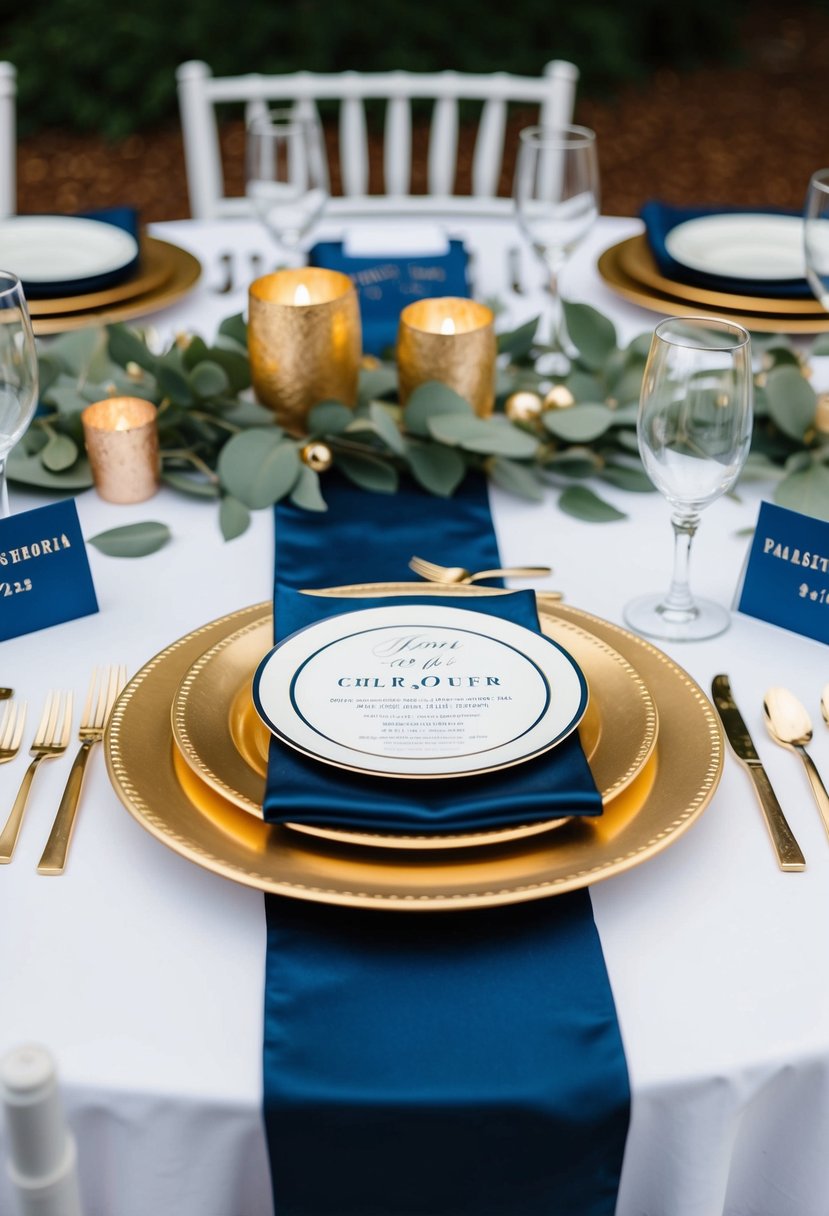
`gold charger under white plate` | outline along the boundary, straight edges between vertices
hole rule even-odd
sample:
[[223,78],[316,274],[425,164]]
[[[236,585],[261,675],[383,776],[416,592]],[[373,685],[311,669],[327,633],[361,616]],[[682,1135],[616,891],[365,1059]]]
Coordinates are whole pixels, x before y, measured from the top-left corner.
[[175,248],[162,241],[143,235],[140,241],[140,260],[137,270],[127,279],[109,287],[64,297],[54,296],[28,300],[28,307],[31,317],[52,316],[104,307],[154,291],[171,278],[174,268],[170,251]]
[[96,294],[107,298],[96,304],[77,311],[79,297],[73,297],[69,308],[63,308],[64,301],[40,301],[53,307],[53,312],[32,314],[33,329],[36,336],[50,335],[93,325],[101,325],[133,319],[168,306],[179,299],[194,287],[201,275],[201,266],[197,258],[185,250],[173,244],[153,238],[145,238],[145,247],[151,251],[151,266],[163,264],[164,272],[160,280],[152,277],[153,287],[142,285],[140,291],[122,296],[118,287]]
[[[540,617],[570,621],[607,642],[637,669],[653,695],[660,718],[656,752],[632,786],[612,800],[601,817],[574,819],[553,830],[500,846],[416,853],[341,845],[308,837],[281,826],[267,825],[205,788],[215,801],[209,812],[188,796],[176,773],[170,709],[181,679],[201,654],[231,633],[263,616],[269,605],[255,605],[208,624],[173,643],[153,659],[131,680],[115,707],[106,733],[105,748],[110,777],[120,800],[143,827],[171,849],[212,872],[260,890],[318,902],[391,911],[463,910],[539,899],[576,889],[635,867],[673,844],[706,808],[720,779],[723,761],[722,735],[714,710],[698,685],[662,652],[629,632],[584,612],[539,596]],[[406,594],[413,590],[409,583],[370,587],[371,593]]]
[[[273,627],[271,612],[228,636],[200,656],[183,678],[172,707],[173,735],[182,755],[198,777],[220,795],[247,812],[262,817],[269,734],[255,713],[250,694],[251,679],[260,659],[270,649]],[[611,647],[571,622],[544,620],[543,632],[570,653],[583,671],[590,690],[588,707],[578,731],[602,799],[607,802],[634,780],[653,751],[657,735],[657,715],[651,694],[634,668]],[[453,848],[510,841],[560,825],[558,819],[534,824],[515,824],[495,830],[459,833],[420,834],[355,832],[340,828],[290,824],[294,829],[341,842],[397,848]],[[474,588],[465,594],[493,594],[485,589]],[[431,594],[422,583],[424,598]]]

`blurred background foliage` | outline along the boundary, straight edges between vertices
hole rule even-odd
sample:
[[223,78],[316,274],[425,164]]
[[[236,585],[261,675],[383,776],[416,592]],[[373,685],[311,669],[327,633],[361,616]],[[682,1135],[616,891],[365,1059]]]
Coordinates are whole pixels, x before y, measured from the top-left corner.
[[252,71],[420,70],[509,71],[535,76],[550,58],[567,58],[580,65],[582,94],[605,95],[625,84],[645,79],[655,66],[687,68],[707,60],[734,60],[740,22],[751,7],[750,0],[693,0],[675,5],[659,0],[527,0],[482,5],[472,0],[413,3],[409,0],[361,0],[360,4],[325,0],[295,0],[290,4],[250,2],[140,0],[132,7],[99,0],[0,0],[0,57],[18,66],[20,134],[48,127],[97,132],[115,140],[177,117],[174,73],[178,64],[190,58],[206,59],[217,76]]

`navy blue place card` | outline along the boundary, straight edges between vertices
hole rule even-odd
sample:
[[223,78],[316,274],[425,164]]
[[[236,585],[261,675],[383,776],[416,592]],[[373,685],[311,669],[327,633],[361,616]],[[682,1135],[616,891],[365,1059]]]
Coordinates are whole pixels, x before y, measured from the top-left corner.
[[829,523],[767,502],[762,502],[737,607],[739,611],[825,643],[829,643]]
[[0,519],[0,640],[5,640],[99,611],[74,498]]

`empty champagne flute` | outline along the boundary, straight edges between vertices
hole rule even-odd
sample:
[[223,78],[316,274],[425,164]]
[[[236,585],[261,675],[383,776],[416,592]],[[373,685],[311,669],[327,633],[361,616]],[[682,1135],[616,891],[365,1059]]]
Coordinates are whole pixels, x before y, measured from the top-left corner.
[[38,391],[38,367],[33,330],[23,289],[19,278],[11,272],[0,271],[0,519],[9,516],[9,507],[6,480],[6,465],[9,453],[28,427],[37,405]]
[[246,192],[254,210],[280,248],[283,257],[295,263],[302,242],[322,214],[329,197],[327,161],[321,127],[315,116],[291,110],[274,110],[251,118],[247,128],[246,147]]
[[552,304],[552,319],[549,343],[551,356],[543,356],[538,366],[541,371],[553,374],[567,372],[573,350],[566,331],[560,292],[560,276],[572,252],[588,233],[599,215],[599,175],[595,132],[582,126],[536,126],[522,129],[515,173],[513,195],[519,225],[546,271]]
[[722,632],[730,625],[730,611],[721,605],[693,597],[689,584],[690,550],[702,510],[730,489],[739,475],[750,447],[753,382],[749,333],[736,323],[699,316],[664,319],[655,329],[643,377],[637,427],[639,449],[648,476],[671,506],[675,541],[673,578],[667,594],[642,597],[625,606],[624,619],[636,630],[648,636],[678,641],[706,639]]
[[807,279],[815,296],[825,310],[829,311],[829,167],[815,171],[810,180],[804,210],[804,253]]

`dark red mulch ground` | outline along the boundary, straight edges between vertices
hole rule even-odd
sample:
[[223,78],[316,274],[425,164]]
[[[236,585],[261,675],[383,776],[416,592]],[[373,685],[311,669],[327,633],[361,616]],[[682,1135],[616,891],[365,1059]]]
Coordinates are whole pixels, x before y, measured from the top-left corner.
[[[719,65],[690,72],[658,71],[646,86],[626,89],[612,101],[579,99],[576,119],[598,131],[604,213],[635,214],[648,197],[677,202],[724,203],[801,208],[809,173],[829,161],[829,128],[826,121],[825,76],[829,53],[829,13],[802,4],[786,10],[763,6],[752,13],[751,30],[744,38],[745,63],[737,68]],[[127,202],[139,207],[143,221],[185,217],[189,214],[180,133],[177,126],[136,135],[110,146],[98,137],[47,131],[20,141],[17,206],[21,213],[77,210]],[[244,134],[241,123],[230,123],[222,132],[228,191],[242,194]],[[468,185],[470,151],[468,138],[461,147],[459,186]],[[514,147],[515,133],[527,118],[515,117],[507,147]],[[509,194],[512,165],[507,163],[501,191]],[[372,180],[380,179],[379,150],[372,161]]]

